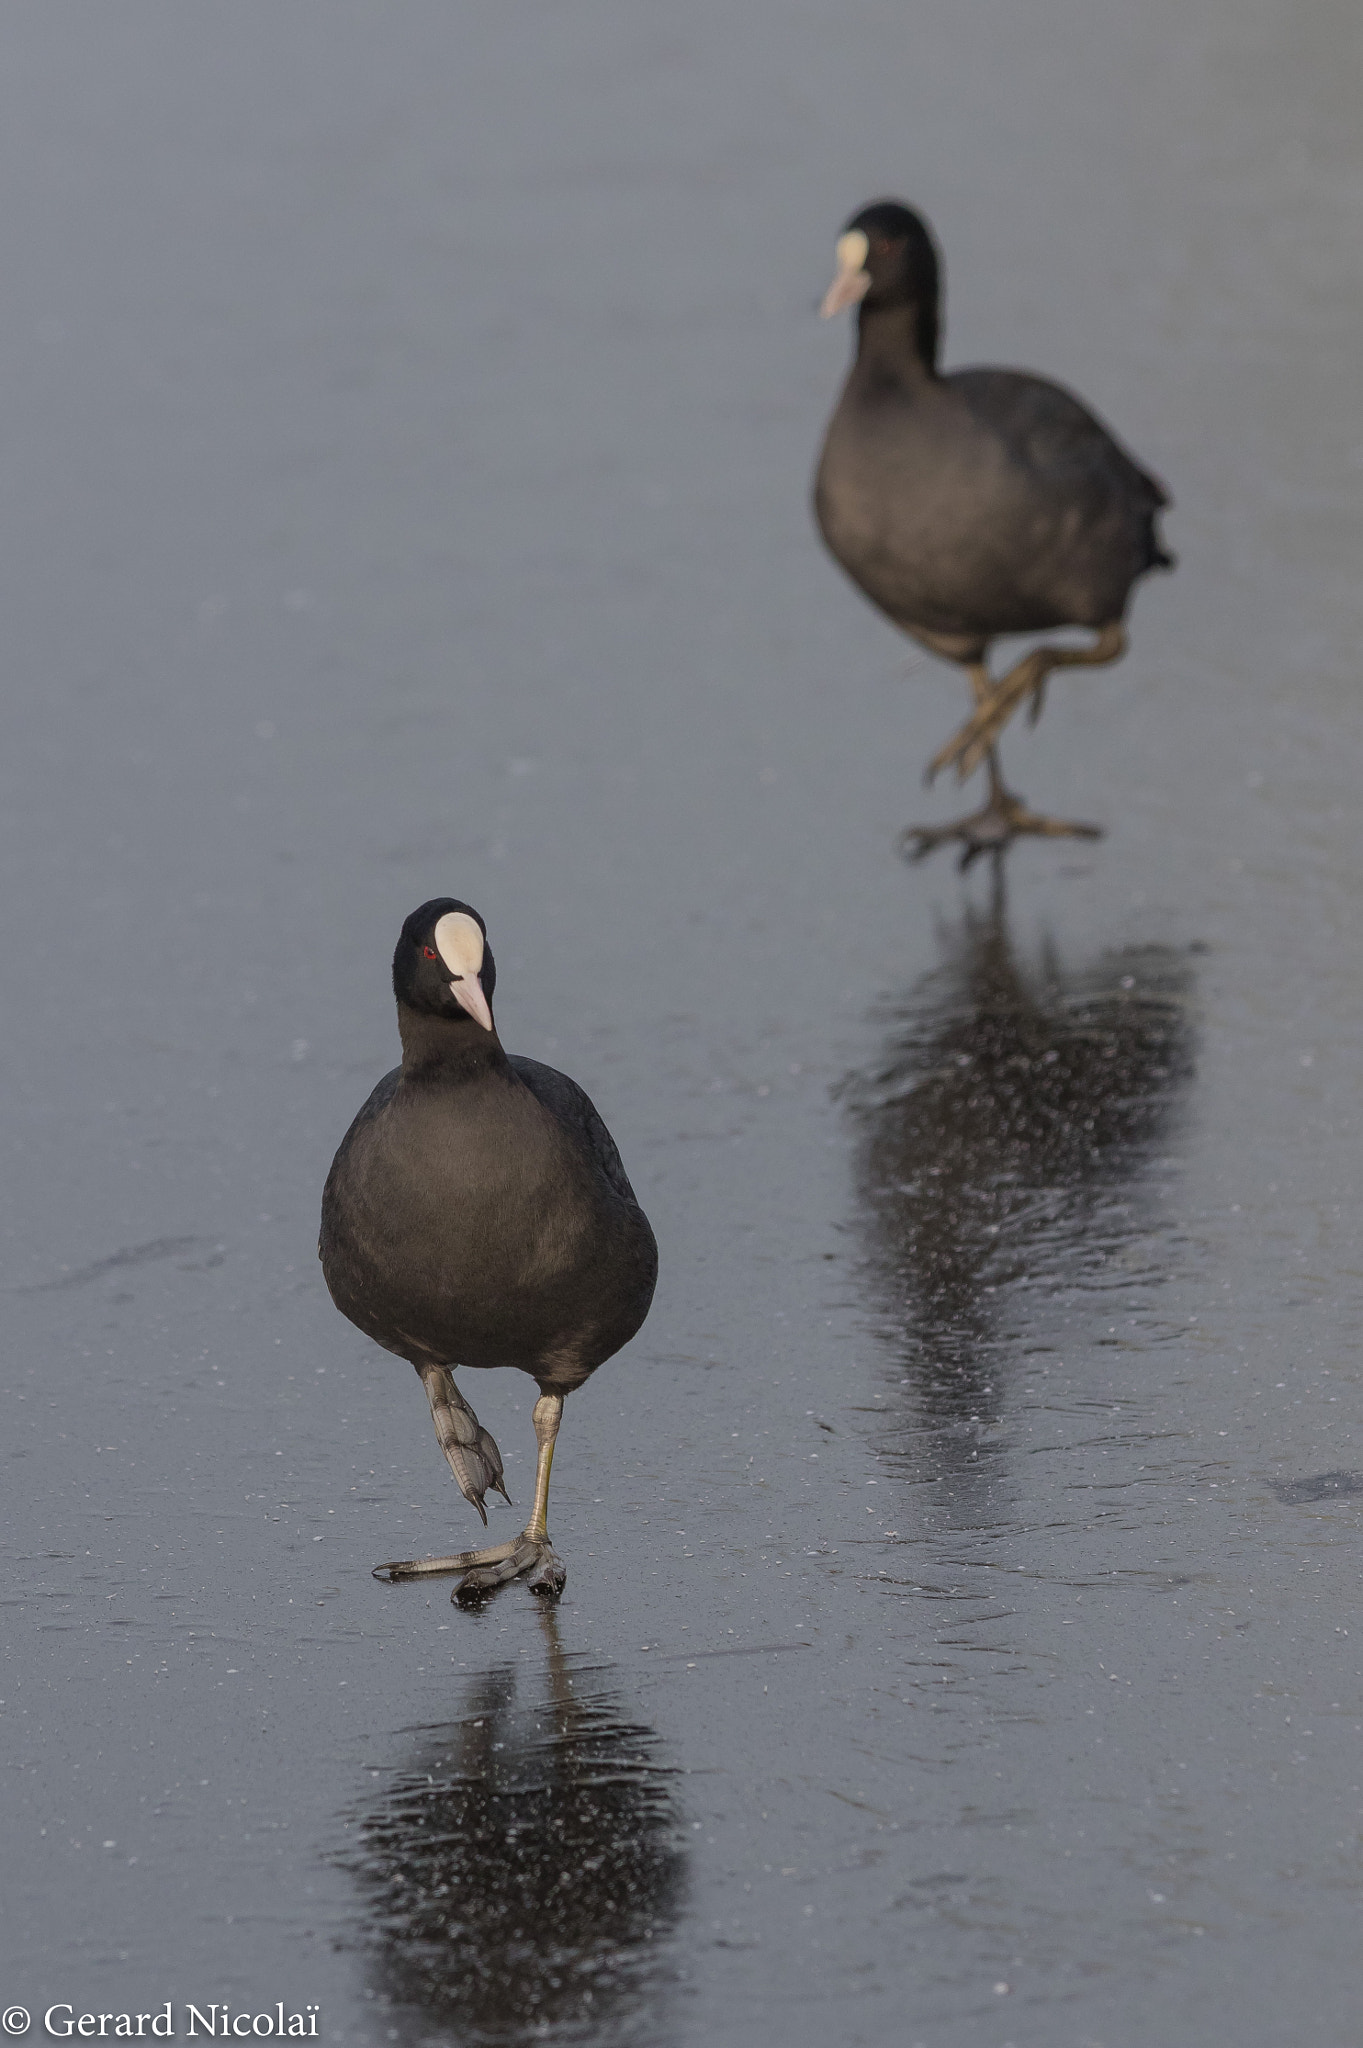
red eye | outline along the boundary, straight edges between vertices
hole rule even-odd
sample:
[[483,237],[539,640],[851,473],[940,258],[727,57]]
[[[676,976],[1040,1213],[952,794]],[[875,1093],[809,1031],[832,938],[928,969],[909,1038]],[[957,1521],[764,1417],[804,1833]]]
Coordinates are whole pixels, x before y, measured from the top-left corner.
[[428,945],[423,948],[424,957],[432,961],[438,957],[435,949]]

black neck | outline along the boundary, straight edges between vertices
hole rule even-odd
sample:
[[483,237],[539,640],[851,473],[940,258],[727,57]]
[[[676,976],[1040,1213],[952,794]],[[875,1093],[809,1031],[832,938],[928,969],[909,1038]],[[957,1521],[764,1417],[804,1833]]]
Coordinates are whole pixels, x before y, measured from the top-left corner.
[[858,368],[907,382],[937,377],[938,315],[935,303],[900,302],[888,305],[863,305],[859,314]]
[[403,1053],[402,1066],[404,1075],[412,1078],[442,1076],[468,1079],[482,1072],[504,1069],[508,1063],[495,1031],[489,1033],[474,1020],[455,1020],[416,1010],[399,1001],[398,1021]]

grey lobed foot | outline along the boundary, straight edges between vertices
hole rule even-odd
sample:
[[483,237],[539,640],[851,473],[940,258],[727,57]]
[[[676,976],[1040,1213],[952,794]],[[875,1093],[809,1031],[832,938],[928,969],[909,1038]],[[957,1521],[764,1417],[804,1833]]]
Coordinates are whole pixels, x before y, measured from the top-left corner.
[[452,1369],[432,1366],[421,1371],[438,1440],[462,1493],[475,1507],[486,1526],[487,1517],[482,1498],[490,1488],[510,1501],[505,1485],[501,1455],[493,1437],[480,1423],[456,1386]]
[[899,837],[898,848],[904,858],[916,863],[950,840],[961,842],[960,871],[965,871],[986,852],[999,858],[1017,836],[1030,836],[1096,839],[1103,837],[1103,828],[1095,824],[1056,819],[1029,811],[1019,800],[1011,799],[1004,803],[992,802],[980,811],[941,827],[906,827]]
[[509,1542],[488,1548],[445,1556],[389,1562],[373,1568],[373,1576],[389,1584],[417,1578],[458,1573],[463,1575],[451,1598],[460,1604],[473,1605],[500,1586],[524,1576],[531,1591],[544,1597],[557,1598],[566,1582],[566,1567],[547,1538],[525,1531]]
[[467,1572],[451,1595],[452,1601],[463,1606],[475,1605],[501,1585],[526,1574],[530,1590],[544,1597],[557,1598],[566,1580],[566,1569],[546,1538],[538,1539],[524,1534],[507,1557],[476,1566]]

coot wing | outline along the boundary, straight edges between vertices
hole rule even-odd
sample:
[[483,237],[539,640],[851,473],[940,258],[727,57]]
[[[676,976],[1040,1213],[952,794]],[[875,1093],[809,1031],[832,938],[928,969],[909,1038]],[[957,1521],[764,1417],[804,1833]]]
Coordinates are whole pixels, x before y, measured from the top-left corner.
[[1160,481],[1141,468],[1102,423],[1070,392],[1046,379],[1018,371],[977,369],[953,372],[948,381],[959,390],[974,416],[1004,443],[1021,464],[1042,478],[1055,478],[1067,471],[1102,476],[1157,509],[1170,505],[1169,493]]
[[613,1138],[586,1092],[573,1079],[545,1064],[521,1055],[508,1055],[510,1065],[538,1100],[584,1144],[615,1193],[635,1206],[639,1206]]

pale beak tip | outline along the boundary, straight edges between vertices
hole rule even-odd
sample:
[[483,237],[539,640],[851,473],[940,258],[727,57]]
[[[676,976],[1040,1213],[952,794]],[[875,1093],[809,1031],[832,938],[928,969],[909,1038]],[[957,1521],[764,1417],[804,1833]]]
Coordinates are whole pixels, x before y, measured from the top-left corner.
[[870,289],[872,279],[867,271],[841,270],[826,293],[820,308],[820,316],[826,319],[860,302]]
[[490,1034],[493,1030],[493,1021],[490,1009],[479,978],[475,976],[450,984],[452,992],[461,1008],[476,1022]]

